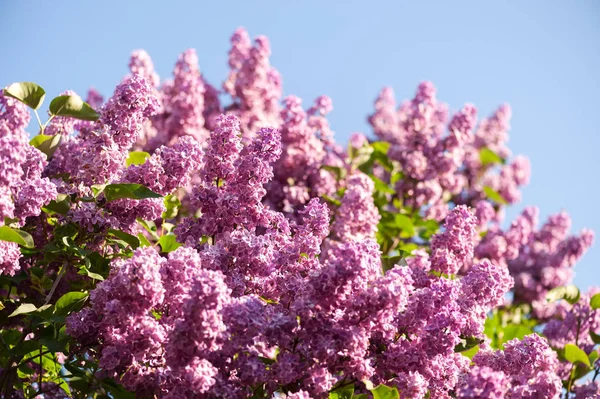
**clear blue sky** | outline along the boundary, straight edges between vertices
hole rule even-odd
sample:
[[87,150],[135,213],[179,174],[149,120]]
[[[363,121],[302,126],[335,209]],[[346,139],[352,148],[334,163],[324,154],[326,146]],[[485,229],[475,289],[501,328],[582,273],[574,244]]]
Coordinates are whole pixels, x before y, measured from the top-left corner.
[[[68,88],[83,94],[91,84],[107,96],[127,71],[128,56],[133,49],[144,48],[150,53],[160,76],[169,76],[178,53],[190,47],[197,48],[201,69],[211,82],[218,83],[225,79],[229,35],[239,26],[245,26],[252,36],[265,33],[272,41],[272,64],[282,73],[285,93],[299,95],[306,103],[322,93],[331,96],[335,107],[330,119],[339,141],[346,141],[352,131],[369,131],[365,119],[381,86],[391,85],[399,98],[411,97],[419,81],[430,80],[437,86],[439,97],[455,111],[466,102],[476,103],[481,115],[488,115],[496,106],[506,101],[514,108],[510,146],[514,152],[528,155],[532,162],[532,182],[523,192],[523,201],[508,212],[510,220],[524,205],[540,205],[542,217],[566,208],[572,216],[574,230],[589,226],[600,235],[599,193],[600,151],[599,107],[600,71],[600,3],[593,1],[385,1],[226,1],[220,2],[182,1],[7,1],[0,1],[0,38],[0,82],[2,86],[15,81],[36,81],[53,97]],[[577,266],[576,283],[584,288],[600,284],[600,245],[596,245]]]

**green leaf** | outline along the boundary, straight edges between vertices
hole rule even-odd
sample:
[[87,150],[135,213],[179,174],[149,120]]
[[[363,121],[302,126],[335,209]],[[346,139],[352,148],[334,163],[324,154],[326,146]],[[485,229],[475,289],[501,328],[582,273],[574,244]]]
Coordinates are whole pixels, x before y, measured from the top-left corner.
[[375,191],[384,193],[393,194],[395,193],[395,190],[392,188],[386,183],[378,178],[374,176],[370,176],[374,183]]
[[516,324],[510,323],[503,328],[502,332],[501,343],[504,343],[516,338],[519,339],[523,339],[527,335],[531,334],[533,331],[531,328],[523,324]]
[[14,83],[3,90],[4,94],[20,101],[27,105],[31,108],[37,110],[42,104],[45,97],[45,90],[36,84],[31,82],[20,82],[18,83]]
[[128,157],[126,161],[126,166],[135,165],[140,165],[145,163],[146,161],[150,156],[150,154],[146,152],[142,151],[132,151],[134,152],[130,152]]
[[388,142],[382,141],[378,141],[370,144],[374,151],[379,152],[385,154],[387,154],[390,147],[390,143]]
[[471,348],[461,352],[460,353],[464,356],[470,359],[471,359],[477,354],[480,349],[481,348],[477,345]]
[[181,203],[178,197],[171,194],[164,197],[164,204],[166,209],[162,216],[164,220],[165,219],[170,219],[176,217]]
[[568,361],[574,364],[578,362],[582,363],[591,368],[591,365],[587,354],[581,349],[576,345],[569,343],[564,346],[564,358]]
[[393,269],[396,265],[405,266],[407,265],[405,260],[404,259],[406,254],[401,254],[403,255],[389,256],[382,256],[381,258],[382,268],[385,273],[389,270]]
[[488,186],[484,186],[483,188],[485,195],[486,193],[487,198],[497,203],[502,204],[507,204],[507,202],[497,191],[492,188]]
[[91,188],[94,198],[98,197],[104,190],[106,186],[105,184],[99,184],[95,185],[92,185]]
[[396,387],[391,387],[381,384],[375,388],[370,390],[373,396],[373,399],[399,399],[399,393]]
[[500,164],[504,163],[504,159],[502,158],[493,151],[490,149],[486,147],[485,147],[480,150],[479,154],[480,156],[480,160],[483,166],[485,166],[491,164]]
[[118,199],[128,198],[133,199],[161,198],[162,196],[150,190],[144,186],[140,184],[128,183],[121,183],[119,184],[112,184],[106,185],[103,191],[107,201],[112,201]]
[[34,243],[33,238],[27,232],[17,229],[12,228],[7,226],[0,226],[0,240],[16,243],[27,248],[34,248]]
[[461,336],[461,343],[457,345],[454,349],[454,351],[458,353],[466,351],[472,349],[472,348],[477,346],[483,342],[484,341],[474,337],[470,337],[462,338]]
[[7,317],[14,317],[18,315],[26,314],[34,312],[38,310],[38,309],[34,304],[28,303],[24,303],[26,304],[21,304],[16,310]]
[[413,223],[411,219],[407,216],[402,214],[395,214],[394,219],[396,226],[400,229],[401,233],[401,237],[405,238],[409,238],[414,236],[415,232],[415,228]]
[[590,300],[590,305],[592,309],[599,309],[600,307],[600,293],[593,295],[592,298]]
[[43,211],[49,214],[57,213],[59,214],[66,215],[71,208],[71,204],[70,197],[65,194],[58,194],[57,199],[52,201],[42,208]]
[[51,101],[49,108],[51,115],[69,117],[82,120],[93,121],[97,120],[99,118],[99,114],[95,111],[85,102],[82,99],[79,95],[74,94],[72,95],[62,95],[55,98]]
[[170,235],[165,235],[160,237],[159,241],[160,247],[161,245],[162,252],[168,253],[173,251],[180,247],[182,244],[176,241],[176,236],[174,235],[168,234]]
[[29,144],[44,153],[49,158],[52,156],[60,144],[62,140],[62,136],[60,134],[54,135],[50,135],[38,134],[31,140]]
[[73,291],[65,294],[59,298],[54,306],[54,314],[60,316],[65,316],[72,312],[77,311],[82,307],[88,297],[88,293],[84,292]]
[[122,240],[128,244],[134,249],[137,249],[140,245],[140,240],[135,236],[119,230],[113,229],[109,229],[108,232],[109,234],[114,236]]
[[137,236],[140,241],[140,245],[141,247],[145,247],[152,246],[152,245],[148,240],[142,233],[138,233],[138,235]]
[[326,165],[322,165],[321,168],[322,169],[330,172],[335,176],[338,181],[343,179],[346,175],[346,170],[343,168],[334,166]]
[[592,331],[590,331],[590,336],[592,340],[595,344],[600,344],[600,335],[597,334]]
[[349,384],[341,387],[334,390],[329,393],[329,399],[351,399],[353,398],[354,390],[354,386],[353,384]]
[[574,304],[578,302],[580,298],[580,290],[574,285],[565,286],[557,287],[549,291],[546,296],[546,300],[549,302],[552,302],[563,299],[570,303],[570,304]]

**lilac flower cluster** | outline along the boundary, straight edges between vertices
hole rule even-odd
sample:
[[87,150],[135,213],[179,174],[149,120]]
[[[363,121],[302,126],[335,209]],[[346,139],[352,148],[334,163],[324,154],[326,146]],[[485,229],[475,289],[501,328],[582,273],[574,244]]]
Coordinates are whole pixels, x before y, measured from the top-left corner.
[[477,246],[475,252],[477,258],[486,258],[497,264],[507,266],[515,280],[515,301],[527,302],[543,300],[550,289],[569,284],[573,276],[572,267],[592,245],[594,236],[590,230],[584,229],[578,235],[568,236],[571,222],[567,214],[563,212],[549,217],[547,222],[536,231],[538,211],[535,207],[528,207],[515,219],[507,230],[503,231],[497,226],[490,227],[485,236]]
[[[18,304],[35,304],[40,310],[4,319],[28,340],[58,333],[61,346],[70,337],[68,350],[59,363],[69,370],[81,366],[90,386],[116,397],[109,388],[117,383],[140,397],[175,398],[252,398],[325,399],[352,387],[358,396],[381,384],[398,389],[400,399],[449,398],[556,398],[564,387],[578,398],[599,396],[597,382],[574,383],[576,367],[563,356],[567,344],[576,344],[593,362],[600,325],[600,312],[591,303],[595,288],[574,303],[546,301],[550,290],[570,283],[573,266],[592,244],[593,234],[587,230],[569,237],[570,220],[564,212],[553,216],[538,230],[536,208],[526,208],[505,231],[500,226],[503,204],[516,202],[529,177],[529,162],[517,156],[507,165],[510,107],[502,106],[490,118],[477,122],[477,109],[469,103],[450,118],[447,106],[438,101],[432,83],[421,83],[414,98],[397,108],[391,89],[381,91],[369,120],[381,143],[371,143],[361,134],[352,135],[348,158],[335,143],[327,117],[333,106],[329,98],[321,95],[307,111],[295,95],[282,99],[281,77],[269,62],[270,44],[262,35],[253,42],[241,27],[233,34],[229,56],[230,72],[221,92],[203,78],[193,48],[180,54],[171,80],[160,81],[149,55],[141,49],[131,54],[130,71],[107,102],[91,89],[87,102],[100,110],[97,122],[54,116],[45,131],[63,141],[50,159],[29,144],[25,129],[30,117],[22,104],[0,93],[0,223],[22,228],[35,236],[36,249],[20,251],[18,244],[0,240],[0,290],[11,313]],[[67,337],[62,337],[58,294],[89,292],[89,301],[65,318]],[[489,333],[486,317],[501,327],[518,319],[531,334],[505,342]],[[108,184],[142,185],[141,194],[111,199]],[[56,390],[47,380],[41,360],[21,363],[34,366],[35,384]],[[380,158],[357,165],[358,154],[369,149]],[[11,374],[12,364],[0,370],[0,388]],[[164,213],[172,200],[181,211]],[[225,93],[233,100],[222,105],[219,96]],[[28,370],[20,366],[17,380]]]
[[[511,154],[504,145],[508,137],[510,110],[509,106],[502,106],[491,118],[482,120],[476,129],[477,109],[471,104],[467,104],[448,121],[448,107],[437,100],[435,87],[429,82],[420,83],[414,98],[401,104],[397,109],[393,92],[390,88],[384,88],[375,102],[375,111],[369,118],[375,134],[382,140],[391,143],[389,158],[400,163],[405,178],[396,183],[397,192],[407,205],[422,212],[425,217],[442,221],[448,212],[448,196],[455,203],[476,207],[478,202],[487,197],[486,188],[496,191],[507,203],[514,203],[520,199],[518,187],[529,183],[529,164],[526,158],[516,157],[512,163],[500,166],[500,174],[494,173],[493,163],[482,163],[481,151],[490,151],[505,160]],[[446,122],[448,126],[448,134],[444,135]]]
[[[7,222],[21,226],[25,225],[27,218],[40,215],[41,208],[57,197],[56,187],[49,179],[42,176],[42,172],[47,163],[45,155],[28,143],[28,136],[25,129],[29,122],[29,114],[25,105],[0,92],[0,227]],[[0,241],[0,274],[14,275],[20,268],[19,259],[21,255],[18,245],[12,242]]]

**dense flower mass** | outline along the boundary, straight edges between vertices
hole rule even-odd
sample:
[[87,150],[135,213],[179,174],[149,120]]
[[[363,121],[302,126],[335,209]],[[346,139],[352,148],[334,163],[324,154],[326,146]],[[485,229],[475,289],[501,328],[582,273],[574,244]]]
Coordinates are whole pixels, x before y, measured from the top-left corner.
[[242,27],[233,34],[228,58],[229,72],[223,84],[211,85],[201,73],[196,50],[188,49],[177,58],[172,79],[160,80],[149,54],[139,49],[131,54],[128,73],[107,100],[91,88],[85,103],[75,92],[65,90],[49,109],[49,119],[31,141],[26,131],[31,120],[27,107],[40,108],[42,88],[29,82],[13,84],[0,94],[0,396],[5,398],[126,397],[155,398],[419,399],[432,398],[599,398],[600,289],[582,294],[571,284],[574,265],[592,245],[594,236],[588,229],[569,236],[570,218],[563,211],[537,227],[538,208],[528,207],[503,229],[504,207],[520,200],[520,187],[528,183],[530,166],[526,157],[512,157],[507,145],[511,110],[506,104],[478,123],[476,106],[467,104],[451,115],[431,82],[421,82],[413,98],[397,106],[391,88],[381,90],[369,119],[374,137],[354,132],[346,152],[335,141],[327,117],[333,100],[321,95],[306,110],[297,96],[282,97],[282,78],[270,62],[270,41],[261,35],[253,41]]

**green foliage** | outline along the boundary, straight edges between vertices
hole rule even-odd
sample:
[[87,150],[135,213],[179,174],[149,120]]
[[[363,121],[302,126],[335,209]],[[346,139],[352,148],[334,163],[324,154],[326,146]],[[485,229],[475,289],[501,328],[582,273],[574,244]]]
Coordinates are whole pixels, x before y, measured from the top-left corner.
[[93,121],[97,120],[99,117],[98,113],[91,108],[87,103],[82,100],[80,96],[74,94],[72,95],[62,95],[55,98],[51,101],[49,108],[51,115],[58,116],[69,117],[82,120]]
[[493,151],[490,149],[486,147],[485,147],[481,149],[479,153],[481,162],[484,166],[492,164],[501,164],[505,163],[504,159],[502,158]]
[[564,286],[555,288],[549,291],[546,296],[546,300],[549,302],[552,302],[563,299],[570,303],[570,304],[574,304],[578,302],[581,296],[580,291],[576,286],[572,285]]
[[486,195],[488,199],[499,204],[506,205],[507,201],[502,197],[502,195],[492,188],[488,186],[484,186],[483,190]]
[[39,109],[41,106],[45,97],[45,90],[36,84],[31,82],[20,82],[12,84],[2,91],[8,96],[16,99],[22,102],[31,108],[35,110]]
[[170,234],[168,235],[164,235],[160,237],[159,241],[162,251],[166,253],[171,252],[175,250],[182,245],[182,244],[176,241],[176,237],[174,235]]
[[600,309],[600,292],[599,294],[595,294],[590,300],[590,305],[592,309]]
[[150,154],[146,152],[142,151],[134,151],[130,152],[128,157],[126,160],[126,166],[135,165],[140,165],[145,163],[150,156]]
[[374,388],[370,390],[373,396],[373,399],[399,399],[400,397],[398,389],[394,387],[391,387],[381,384]]
[[30,145],[31,145],[39,150],[43,153],[49,158],[51,157],[59,146],[62,140],[62,136],[58,134],[53,136],[51,135],[38,134],[30,141]]
[[130,183],[120,183],[118,184],[110,184],[105,186],[103,190],[104,195],[107,201],[113,201],[113,200],[126,198],[133,199],[160,198],[162,196],[150,190],[144,186],[140,184]]
[[581,349],[576,345],[571,343],[565,344],[564,351],[563,355],[566,360],[574,364],[579,362],[589,367],[591,367],[590,361],[587,354]]
[[0,240],[16,243],[24,247],[29,248],[34,248],[34,242],[32,236],[28,233],[24,231],[6,226],[0,226]]

